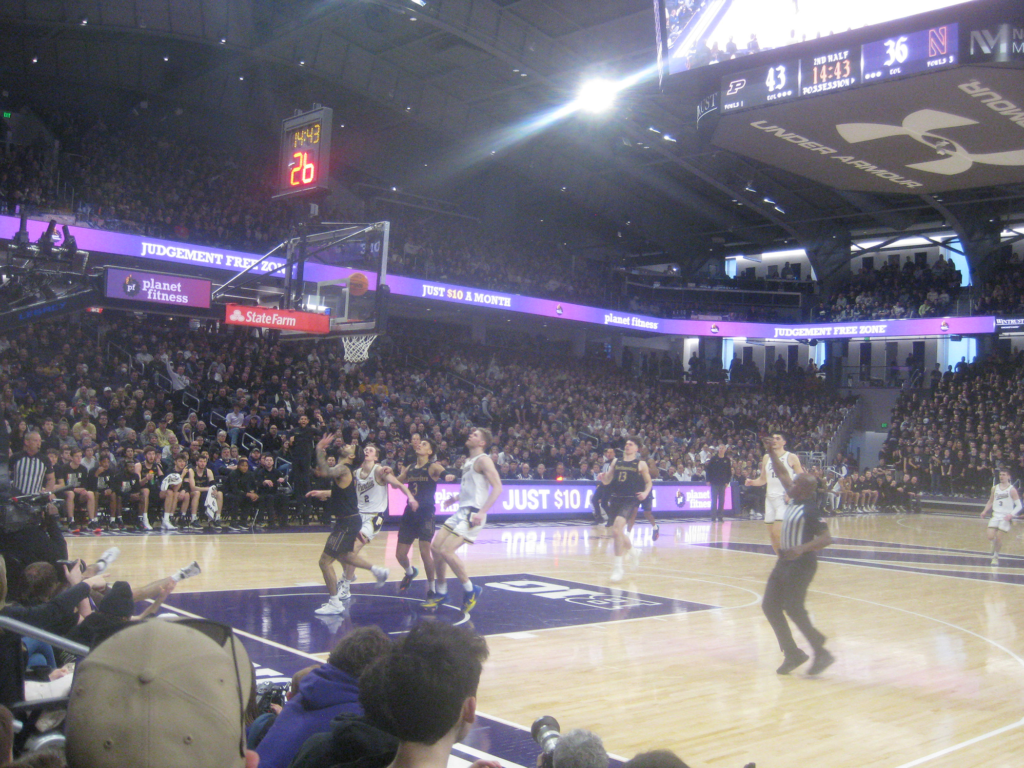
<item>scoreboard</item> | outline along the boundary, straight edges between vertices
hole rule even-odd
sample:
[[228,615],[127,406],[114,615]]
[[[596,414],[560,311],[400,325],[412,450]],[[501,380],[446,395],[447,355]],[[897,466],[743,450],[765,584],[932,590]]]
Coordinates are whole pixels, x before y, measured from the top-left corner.
[[790,101],[795,99],[859,87],[876,81],[955,66],[958,62],[958,24],[950,23],[894,36],[860,45],[847,45],[796,58],[789,57],[766,63],[759,67],[727,75],[721,81],[720,103],[722,113]]

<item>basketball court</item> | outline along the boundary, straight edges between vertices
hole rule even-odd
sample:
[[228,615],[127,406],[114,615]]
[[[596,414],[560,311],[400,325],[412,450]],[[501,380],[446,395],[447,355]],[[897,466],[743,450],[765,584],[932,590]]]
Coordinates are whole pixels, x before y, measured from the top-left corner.
[[[167,602],[168,609],[228,623],[240,632],[262,679],[285,678],[311,663],[322,662],[335,641],[356,626],[376,624],[396,638],[422,619],[470,624],[487,638],[491,651],[479,693],[480,725],[456,752],[454,764],[492,754],[506,766],[532,767],[538,750],[529,738],[528,727],[540,715],[554,715],[565,730],[583,726],[601,735],[610,753],[625,758],[645,749],[672,748],[692,767],[792,766],[912,768],[1017,767],[1024,749],[1024,637],[1017,626],[1024,582],[1024,546],[1019,525],[1006,540],[999,568],[990,567],[984,520],[940,515],[864,515],[831,520],[835,544],[824,552],[807,600],[814,622],[827,636],[838,661],[818,678],[774,673],[782,657],[759,603],[773,560],[762,521],[664,522],[657,543],[644,523],[633,531],[638,560],[627,565],[625,581],[610,585],[611,545],[583,525],[494,525],[464,554],[475,583],[485,584],[482,598],[468,623],[457,607],[443,606],[433,615],[419,608],[426,590],[421,576],[404,595],[397,592],[396,531],[385,531],[363,551],[372,562],[391,568],[390,580],[382,589],[360,574],[347,615],[320,617],[312,612],[326,597],[316,564],[326,532],[212,535],[175,533],[116,537],[122,553],[110,576],[142,584],[197,559],[204,573],[183,583]],[[93,559],[112,543],[110,536],[71,540],[72,555]],[[454,602],[459,604],[458,585],[449,580]]]

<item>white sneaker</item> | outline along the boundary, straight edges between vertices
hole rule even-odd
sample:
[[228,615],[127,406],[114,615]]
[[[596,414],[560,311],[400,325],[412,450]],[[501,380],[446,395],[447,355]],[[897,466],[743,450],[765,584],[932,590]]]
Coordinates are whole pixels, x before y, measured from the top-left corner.
[[389,575],[389,569],[377,566],[373,566],[371,570],[377,581],[377,586],[379,587],[385,584]]
[[177,527],[171,523],[169,514],[165,513],[162,520],[161,529],[164,531],[172,531],[177,529]]
[[148,518],[148,513],[143,513],[145,514],[140,515],[140,524],[143,529],[149,531],[154,529],[150,522]]
[[317,615],[337,615],[345,613],[345,607],[341,601],[334,597],[332,597],[321,606],[314,611]]
[[610,582],[619,582],[623,580],[624,574],[623,568],[620,564],[614,567],[610,577]]
[[178,570],[171,578],[177,582],[201,574],[201,569],[197,561],[193,561],[192,563]]
[[335,597],[339,600],[345,600],[351,598],[350,586],[350,582],[344,579],[339,582]]
[[118,557],[120,553],[120,549],[117,547],[112,547],[105,551],[98,560],[96,564],[97,575],[102,574],[107,571],[109,567]]

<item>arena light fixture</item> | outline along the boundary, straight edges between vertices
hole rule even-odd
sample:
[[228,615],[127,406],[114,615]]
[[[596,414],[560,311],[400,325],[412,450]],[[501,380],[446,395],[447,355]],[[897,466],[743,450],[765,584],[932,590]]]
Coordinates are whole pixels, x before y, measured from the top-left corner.
[[597,78],[585,82],[581,85],[576,101],[576,105],[580,110],[596,113],[607,111],[614,103],[618,88],[614,83],[604,79]]

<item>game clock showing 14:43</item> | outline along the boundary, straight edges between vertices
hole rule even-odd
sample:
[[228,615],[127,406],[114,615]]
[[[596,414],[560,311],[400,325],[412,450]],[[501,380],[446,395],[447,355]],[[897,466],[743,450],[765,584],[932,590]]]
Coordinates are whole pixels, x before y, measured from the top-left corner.
[[317,190],[327,190],[330,154],[330,141],[332,122],[332,109],[321,107],[310,112],[298,115],[283,122],[277,188],[275,198],[289,197]]

